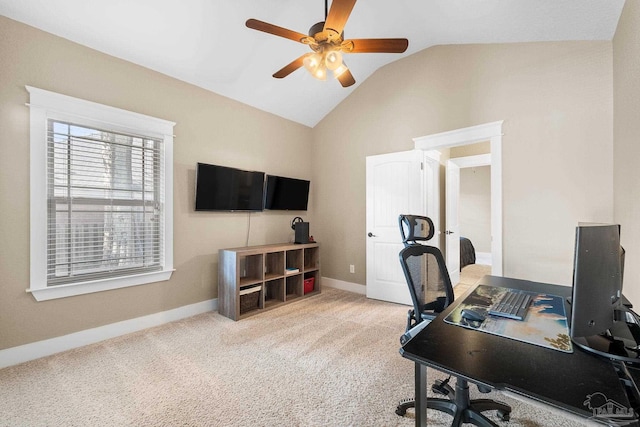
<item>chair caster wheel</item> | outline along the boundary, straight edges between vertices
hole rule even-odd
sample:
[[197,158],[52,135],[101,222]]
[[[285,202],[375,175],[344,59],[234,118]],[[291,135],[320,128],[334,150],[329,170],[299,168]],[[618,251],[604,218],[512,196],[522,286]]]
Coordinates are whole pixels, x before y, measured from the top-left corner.
[[408,409],[415,406],[415,403],[413,399],[404,399],[399,401],[399,403],[395,411],[395,413],[399,416],[404,417]]
[[436,380],[434,384],[432,386],[432,390],[433,392],[441,395],[448,396],[449,392],[449,390],[447,390],[447,386],[449,382],[451,377],[449,377],[443,381],[441,380]]
[[510,412],[506,412],[498,409],[497,414],[501,421],[509,421],[510,419]]
[[395,412],[397,415],[402,417],[405,416],[406,412],[406,409],[399,406],[398,406],[395,411]]
[[488,387],[479,385],[477,387],[479,392],[482,393],[488,393],[492,391],[492,389]]

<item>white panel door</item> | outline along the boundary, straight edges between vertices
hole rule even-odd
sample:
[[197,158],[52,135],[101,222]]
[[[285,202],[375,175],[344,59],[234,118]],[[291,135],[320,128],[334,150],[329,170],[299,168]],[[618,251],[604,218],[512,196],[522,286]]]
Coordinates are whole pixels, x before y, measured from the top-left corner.
[[450,159],[447,163],[446,196],[446,262],[452,284],[455,286],[460,280],[460,245],[459,208],[460,186],[460,167]]
[[366,295],[370,298],[405,304],[411,304],[410,294],[399,261],[399,253],[403,247],[401,240],[397,217],[401,214],[425,215],[424,183],[421,167],[423,152],[418,150],[366,157],[366,229],[367,233],[366,256],[367,272]]

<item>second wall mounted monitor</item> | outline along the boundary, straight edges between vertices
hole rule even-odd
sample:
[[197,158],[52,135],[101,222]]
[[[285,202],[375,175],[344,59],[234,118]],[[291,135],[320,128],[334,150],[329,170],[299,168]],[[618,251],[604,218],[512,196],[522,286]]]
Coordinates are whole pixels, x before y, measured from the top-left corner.
[[307,211],[310,181],[306,180],[277,176],[267,174],[266,181],[265,201],[264,208],[270,210],[300,210]]

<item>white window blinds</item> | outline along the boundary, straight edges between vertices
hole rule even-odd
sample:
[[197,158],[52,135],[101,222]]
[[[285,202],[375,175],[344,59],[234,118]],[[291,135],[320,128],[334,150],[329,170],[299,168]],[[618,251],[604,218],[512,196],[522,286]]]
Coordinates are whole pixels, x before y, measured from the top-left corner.
[[140,136],[112,132],[57,120],[49,119],[47,123],[47,286],[52,286],[161,270],[163,266],[163,177],[162,140]]

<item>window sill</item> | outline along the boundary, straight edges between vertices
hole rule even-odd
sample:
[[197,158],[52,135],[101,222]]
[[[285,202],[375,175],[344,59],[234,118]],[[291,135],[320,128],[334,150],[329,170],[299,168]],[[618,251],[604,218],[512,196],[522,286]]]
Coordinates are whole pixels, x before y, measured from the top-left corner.
[[169,280],[174,270],[173,269],[117,278],[100,280],[71,284],[39,288],[32,288],[26,290],[31,293],[37,301],[42,301],[92,293],[122,288]]

